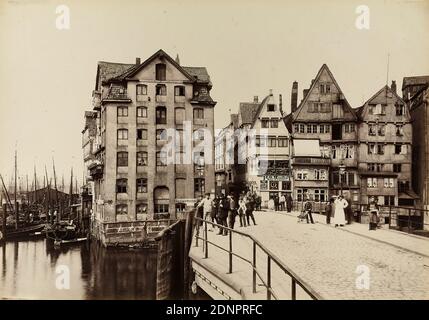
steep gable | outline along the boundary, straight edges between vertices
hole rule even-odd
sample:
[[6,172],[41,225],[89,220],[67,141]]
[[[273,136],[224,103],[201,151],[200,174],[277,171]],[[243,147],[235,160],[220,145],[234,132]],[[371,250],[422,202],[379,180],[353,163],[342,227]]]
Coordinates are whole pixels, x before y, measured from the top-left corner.
[[[400,119],[410,121],[410,114],[407,106],[404,100],[392,90],[389,86],[385,85],[370,98],[366,101],[362,109],[360,114],[360,118],[364,121],[373,120],[376,118],[382,119],[384,118],[388,119],[395,120],[396,114],[396,105],[403,105],[404,114]],[[374,109],[371,115],[369,111],[370,107]],[[376,112],[374,115],[374,111]]]
[[[286,126],[283,120],[284,115],[278,104],[276,102],[274,97],[271,93],[261,102],[256,113],[251,127],[258,130],[263,129],[262,126],[261,120],[266,119],[278,119],[278,128],[269,128],[269,133],[287,136],[289,135],[289,130],[287,130]],[[269,108],[270,106],[275,109],[272,111],[270,111]]]
[[323,64],[321,68],[312,83],[306,95],[293,115],[293,121],[302,121],[327,122],[336,120],[349,121],[356,121],[357,119],[356,115],[344,95],[341,89],[332,74],[327,65]]

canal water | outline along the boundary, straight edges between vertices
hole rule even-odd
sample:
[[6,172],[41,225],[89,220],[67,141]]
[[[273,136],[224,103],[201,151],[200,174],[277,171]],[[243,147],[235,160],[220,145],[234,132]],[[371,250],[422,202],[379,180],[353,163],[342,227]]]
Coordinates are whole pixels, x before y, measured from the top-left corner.
[[[156,250],[150,249],[129,250],[121,249],[107,249],[94,242],[94,243],[59,249],[54,248],[52,244],[45,239],[30,241],[0,243],[0,298],[23,299],[156,299],[156,275],[157,255]],[[69,273],[69,289],[64,278]]]

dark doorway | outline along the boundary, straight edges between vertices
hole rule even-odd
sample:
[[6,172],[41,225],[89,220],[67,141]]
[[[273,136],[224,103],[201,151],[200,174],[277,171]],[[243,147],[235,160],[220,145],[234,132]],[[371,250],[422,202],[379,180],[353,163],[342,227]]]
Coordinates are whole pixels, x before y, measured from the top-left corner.
[[332,129],[332,140],[342,140],[342,124],[333,124]]

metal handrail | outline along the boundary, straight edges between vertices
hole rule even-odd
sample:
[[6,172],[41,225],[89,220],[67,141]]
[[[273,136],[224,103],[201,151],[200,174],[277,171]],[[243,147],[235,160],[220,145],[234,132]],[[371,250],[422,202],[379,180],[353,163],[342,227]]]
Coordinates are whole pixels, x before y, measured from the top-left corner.
[[[256,276],[258,277],[267,291],[267,300],[271,300],[272,297],[278,299],[271,285],[271,262],[273,262],[285,273],[292,278],[291,292],[292,300],[296,300],[296,285],[298,284],[312,299],[317,300],[322,299],[320,295],[315,291],[303,280],[291,270],[274,254],[259,241],[251,235],[218,224],[199,217],[195,217],[196,222],[196,232],[195,237],[196,241],[195,246],[198,247],[198,239],[203,240],[204,244],[204,257],[208,259],[208,246],[209,244],[222,250],[228,252],[229,258],[228,268],[230,273],[232,273],[232,257],[234,256],[250,264],[253,272],[252,285],[253,293],[256,293]],[[253,242],[253,262],[233,252],[232,245],[232,235],[233,233],[249,239]],[[229,231],[229,249],[226,249],[209,240],[207,236],[207,224]],[[267,279],[266,282],[260,273],[256,265],[256,249],[258,246],[267,256]],[[200,237],[199,234],[201,224],[204,224],[204,237]]]

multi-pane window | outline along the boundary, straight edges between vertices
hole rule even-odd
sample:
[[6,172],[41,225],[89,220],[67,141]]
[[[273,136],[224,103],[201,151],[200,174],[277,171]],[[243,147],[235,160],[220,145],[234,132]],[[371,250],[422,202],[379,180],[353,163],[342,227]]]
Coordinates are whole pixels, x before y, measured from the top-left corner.
[[157,107],[156,110],[156,124],[166,124],[167,122],[166,107]]
[[404,135],[403,126],[404,125],[396,125],[396,136],[402,136]]
[[282,181],[282,190],[290,190],[291,188],[291,182],[289,181]]
[[270,122],[271,128],[278,128],[278,119],[271,119]]
[[147,95],[147,86],[143,84],[139,84],[136,86],[136,90],[137,96]]
[[395,154],[399,154],[403,155],[407,154],[408,150],[408,148],[406,144],[395,144]]
[[120,167],[128,166],[128,153],[122,151],[117,153],[117,166]]
[[127,117],[128,115],[128,107],[124,106],[118,106],[117,109],[117,116],[120,117]]
[[185,96],[185,87],[183,86],[175,86],[175,96]]
[[312,133],[318,133],[318,125],[314,124],[312,126]]
[[128,130],[126,129],[118,129],[117,134],[117,139],[120,140],[128,140]]
[[137,107],[137,117],[142,118],[147,118],[147,108],[145,107]]
[[269,128],[269,124],[270,120],[268,119],[262,119],[261,122],[261,127],[264,128]]
[[147,193],[147,179],[145,178],[140,178],[136,180],[136,185],[137,193]]
[[147,166],[148,162],[148,153],[146,152],[137,152],[136,158],[137,160],[137,166]]
[[267,147],[267,144],[268,140],[267,136],[257,136],[255,139],[255,146],[258,147]]
[[127,204],[117,204],[116,207],[116,215],[127,215],[128,213],[128,208]]
[[401,164],[393,164],[393,172],[398,173],[400,173],[402,168]]
[[147,131],[146,129],[137,129],[137,140],[147,140],[148,136]]
[[307,127],[307,133],[312,133],[312,125],[308,124]]
[[384,187],[387,188],[394,188],[395,184],[394,186],[394,178],[384,178]]
[[195,178],[194,181],[194,192],[204,193],[205,191],[205,179],[203,178]]
[[166,96],[167,94],[167,90],[166,86],[162,84],[158,84],[157,86],[156,84],[156,95],[159,96]]
[[385,125],[381,124],[379,124],[378,127],[378,135],[381,136],[385,136]]
[[127,193],[127,179],[121,178],[116,180],[116,193]]
[[299,124],[299,133],[304,133],[305,131],[305,125],[303,124]]
[[296,175],[296,179],[299,180],[307,180],[308,178],[308,172],[303,170],[301,171],[297,171]]
[[136,205],[136,213],[139,214],[147,214],[147,203],[140,203]]
[[193,111],[193,118],[196,119],[204,119],[204,109],[202,108],[194,108]]
[[368,144],[368,154],[374,154],[383,155],[384,153],[384,145],[382,144],[376,144],[370,143],[372,144]]
[[315,189],[314,192],[314,201],[317,202],[325,202],[326,200],[326,190],[322,189]]
[[376,188],[378,183],[378,179],[374,177],[368,177],[367,180],[367,187],[370,188]]
[[288,145],[288,139],[285,137],[279,137],[278,140],[278,147],[287,147]]
[[369,124],[368,127],[368,135],[373,136],[377,135],[376,134],[376,130],[377,128],[375,124]]
[[344,127],[344,132],[346,133],[350,133],[355,132],[355,124],[345,124]]
[[298,133],[299,131],[299,124],[295,124],[294,127],[294,133]]
[[157,129],[156,132],[156,140],[161,141],[166,141],[167,139],[167,130],[163,129]]
[[269,137],[268,140],[268,146],[271,147],[276,147],[276,139],[277,141],[276,137]]
[[324,84],[320,84],[319,87],[320,94],[326,94],[330,93],[330,84],[328,83],[322,83]]
[[169,206],[168,204],[155,202],[154,207],[154,209],[155,213],[160,214],[168,214],[169,212]]
[[367,166],[368,171],[375,172],[382,172],[383,170],[384,165],[381,163],[368,163]]
[[166,166],[167,164],[167,153],[163,151],[161,151],[156,153],[156,165],[159,166]]
[[166,79],[166,66],[167,65],[159,63],[161,64],[156,64],[156,80],[163,81],[167,80]]
[[384,205],[395,205],[395,197],[393,196],[384,196]]

